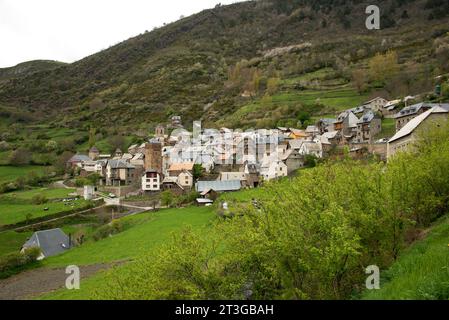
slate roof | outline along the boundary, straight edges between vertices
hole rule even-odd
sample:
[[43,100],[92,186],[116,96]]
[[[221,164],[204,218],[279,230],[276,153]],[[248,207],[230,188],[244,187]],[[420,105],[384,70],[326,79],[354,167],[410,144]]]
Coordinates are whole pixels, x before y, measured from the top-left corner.
[[113,159],[115,160],[110,160],[108,161],[108,165],[113,169],[135,169],[135,166],[134,166],[127,162],[123,160],[117,160]]
[[290,140],[289,143],[291,149],[300,149],[304,141],[305,140],[294,139],[296,140]]
[[237,191],[241,189],[241,182],[238,180],[230,180],[228,181],[198,181],[196,185],[196,190],[201,193],[208,190],[212,190],[217,192],[232,191]]
[[91,159],[86,155],[76,154],[78,155],[74,155],[68,162],[78,162],[91,161]]
[[376,117],[372,111],[368,111],[359,119],[358,124],[369,123]]
[[419,103],[404,108],[393,117],[396,118],[400,118],[406,116],[417,114],[423,107],[431,108],[435,106],[437,106],[436,105],[429,103]]
[[37,247],[41,249],[42,253],[45,257],[49,257],[57,255],[66,251],[70,249],[69,237],[60,229],[56,229],[42,231],[39,231],[33,234],[31,238],[22,246],[26,249],[30,248]]

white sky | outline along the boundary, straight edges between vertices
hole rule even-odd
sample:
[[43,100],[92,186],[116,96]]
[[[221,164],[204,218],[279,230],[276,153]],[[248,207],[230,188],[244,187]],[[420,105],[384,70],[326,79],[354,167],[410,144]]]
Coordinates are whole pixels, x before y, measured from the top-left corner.
[[87,0],[0,0],[0,68],[12,66],[25,61],[40,59],[73,62],[115,44],[144,32],[171,22],[178,20],[181,15],[187,16],[215,6],[217,3],[228,4],[240,1],[234,0]]

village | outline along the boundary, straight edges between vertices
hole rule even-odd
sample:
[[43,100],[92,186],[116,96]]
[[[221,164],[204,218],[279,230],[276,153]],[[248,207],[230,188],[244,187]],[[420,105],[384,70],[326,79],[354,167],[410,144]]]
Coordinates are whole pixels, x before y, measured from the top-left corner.
[[[98,186],[84,186],[83,195],[86,200],[90,200],[100,195],[119,205],[121,198],[132,196],[152,195],[167,191],[176,196],[194,191],[197,195],[196,204],[210,206],[220,193],[237,191],[242,189],[259,187],[263,182],[293,175],[300,169],[312,166],[323,159],[334,158],[344,154],[356,159],[372,155],[376,156],[382,161],[386,161],[399,151],[406,150],[418,137],[418,129],[426,123],[443,118],[447,119],[449,112],[449,104],[438,104],[422,102],[412,104],[414,97],[389,101],[378,96],[360,106],[343,111],[334,118],[322,118],[305,129],[278,127],[279,128],[241,131],[225,128],[217,129],[203,129],[199,121],[193,123],[193,133],[185,130],[180,116],[172,116],[170,124],[157,126],[153,137],[146,142],[139,145],[132,145],[125,151],[118,149],[113,155],[103,154],[96,147],[92,147],[87,155],[77,154],[68,161],[67,166],[80,176],[85,177],[94,174],[98,176]],[[395,133],[391,138],[375,139],[382,130],[382,119],[392,119],[395,124]]]

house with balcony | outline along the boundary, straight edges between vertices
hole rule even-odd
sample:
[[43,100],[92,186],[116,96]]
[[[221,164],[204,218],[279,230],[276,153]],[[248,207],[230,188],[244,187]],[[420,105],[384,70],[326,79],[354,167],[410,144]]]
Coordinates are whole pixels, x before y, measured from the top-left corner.
[[137,175],[136,171],[136,167],[127,162],[123,160],[108,160],[106,167],[106,186],[123,186],[130,185],[136,181]]
[[375,115],[373,111],[368,111],[363,115],[357,123],[357,127],[356,136],[354,137],[353,142],[358,143],[372,143],[376,135],[381,132],[381,119]]

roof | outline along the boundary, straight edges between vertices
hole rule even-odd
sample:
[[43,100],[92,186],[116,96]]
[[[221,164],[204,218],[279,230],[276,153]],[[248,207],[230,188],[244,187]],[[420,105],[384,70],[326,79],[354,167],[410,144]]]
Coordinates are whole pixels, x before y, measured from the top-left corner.
[[291,128],[290,131],[296,136],[306,136],[306,134],[304,130],[296,129]]
[[337,131],[333,131],[329,132],[325,132],[322,136],[323,136],[328,139],[332,139],[336,137],[337,136],[339,132]]
[[320,152],[322,149],[322,147],[321,143],[312,142],[310,141],[306,141],[308,142],[304,142],[303,146],[310,152],[311,151],[316,151]]
[[68,162],[78,162],[91,161],[90,157],[89,157],[86,155],[76,154],[78,155],[74,155]]
[[300,149],[304,141],[305,140],[301,140],[295,139],[297,140],[290,140],[289,143],[291,149]]
[[173,163],[168,170],[169,171],[182,171],[186,170],[189,171],[193,170],[194,166],[194,163]]
[[201,193],[208,190],[212,190],[217,192],[232,191],[237,191],[241,189],[241,182],[238,180],[230,180],[228,181],[198,181],[196,185],[196,190]]
[[385,100],[387,100],[381,97],[377,97],[373,99],[364,103],[364,105],[370,104],[371,103],[375,101],[380,99]]
[[177,177],[172,177],[166,176],[168,177],[165,177],[162,183],[163,184],[176,184],[180,189],[184,190],[184,188],[179,184],[177,180],[178,180]]
[[359,119],[358,124],[368,123],[372,121],[375,117],[374,113],[372,111],[368,111]]
[[387,103],[384,107],[385,108],[387,108],[398,105],[400,102],[401,104],[401,99],[395,99],[397,100],[392,100]]
[[431,109],[414,118],[409,122],[391,138],[388,142],[390,143],[400,139],[409,135],[426,119],[432,114],[441,113],[448,113],[449,111],[444,108],[440,107],[435,107]]
[[109,166],[114,169],[125,169],[123,168],[130,169],[135,169],[135,166],[134,166],[127,162],[123,160],[109,160],[108,163]]
[[398,118],[406,116],[413,115],[419,112],[423,107],[430,108],[431,108],[437,105],[435,105],[430,103],[426,103],[422,102],[422,103],[415,104],[404,108],[394,116],[394,118]]
[[196,199],[197,203],[202,204],[212,204],[213,202],[213,200],[207,199],[200,198]]
[[32,236],[23,246],[23,248],[30,248],[37,247],[41,249],[42,253],[45,257],[53,256],[64,252],[70,248],[70,243],[69,238],[60,228],[36,232]]
[[99,152],[98,147],[97,149],[94,145],[89,151],[90,152]]
[[141,153],[136,153],[132,159],[133,160],[140,160],[144,159],[144,155]]
[[129,153],[125,153],[122,155],[122,159],[126,160],[130,160],[133,159],[133,155]]
[[306,133],[314,133],[319,132],[319,129],[314,125],[310,125],[312,126],[308,126],[306,129]]

